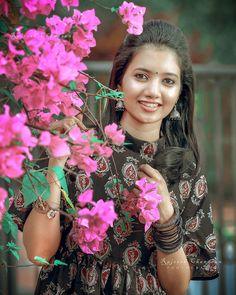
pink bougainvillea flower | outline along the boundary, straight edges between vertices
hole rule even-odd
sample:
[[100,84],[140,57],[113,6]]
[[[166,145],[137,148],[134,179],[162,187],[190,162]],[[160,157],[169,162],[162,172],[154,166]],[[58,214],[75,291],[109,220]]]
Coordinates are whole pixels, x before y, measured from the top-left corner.
[[5,148],[0,148],[0,175],[2,176],[6,176],[10,178],[16,178],[21,176],[25,173],[22,167],[22,164],[26,157],[23,152],[21,148],[16,146]]
[[121,15],[123,23],[128,25],[128,30],[127,28],[128,33],[132,34],[137,35],[141,34],[143,30],[142,25],[143,27],[143,17],[147,8],[135,5],[133,2],[126,2],[125,0],[119,8],[119,14]]
[[29,29],[24,35],[24,40],[27,46],[33,53],[37,55],[41,54],[41,50],[43,47],[44,43],[47,39],[48,37],[44,30],[41,28],[37,28],[39,29]]
[[59,16],[55,15],[51,16],[53,17],[47,18],[46,19],[46,24],[49,29],[50,29],[51,33],[51,34],[60,35],[64,34],[70,31],[70,30],[72,26],[72,22],[71,21],[70,25],[62,20],[61,19]]
[[76,149],[73,145],[71,149],[71,154],[70,158],[67,163],[72,166],[76,166],[85,171],[86,175],[90,176],[91,173],[96,171],[97,169],[97,161],[94,160],[90,158],[90,157],[83,154],[78,154],[78,149]]
[[[93,254],[101,250],[103,246],[103,241],[107,236],[106,231],[108,230],[109,226],[113,227],[113,222],[117,219],[117,215],[114,209],[114,201],[106,201],[100,200],[97,202],[92,202],[93,207],[91,209],[85,208],[78,210],[78,218],[75,219],[71,233],[73,239],[80,247],[83,252],[89,254]],[[89,201],[91,198],[91,190],[86,197]]]
[[93,198],[93,190],[89,189],[90,190],[87,190],[79,195],[77,198],[78,202],[81,207],[84,207],[87,203],[91,203]]
[[11,40],[8,40],[8,46],[9,52],[13,53],[14,57],[16,55],[25,55],[25,54],[24,50],[17,50],[15,46],[12,44]]
[[5,200],[6,200],[8,195],[6,190],[4,188],[0,187],[0,230],[1,228],[1,222],[4,214],[6,210],[5,205]]
[[149,183],[145,177],[135,182],[136,186],[139,188],[140,192],[138,197],[132,192],[124,191],[124,201],[122,205],[122,209],[127,212],[132,216],[138,217],[139,221],[145,225],[145,232],[150,228],[151,224],[159,220],[160,218],[160,214],[157,206],[161,203],[162,198],[157,192],[158,183]]
[[117,124],[113,123],[109,125],[107,125],[104,129],[105,133],[108,138],[111,139],[112,143],[116,145],[120,145],[124,142],[125,138],[126,137],[122,134],[122,130],[118,130],[118,128]]
[[103,156],[107,158],[111,157],[111,156],[113,152],[113,150],[111,148],[104,145],[98,144],[94,144],[94,154],[98,156]]
[[51,136],[50,132],[46,131],[42,131],[40,136],[39,139],[38,144],[44,146],[49,146],[51,142]]
[[56,135],[51,135],[51,141],[49,145],[47,146],[49,151],[54,158],[69,156],[71,153],[70,148],[66,141],[66,138],[62,138]]
[[101,23],[99,19],[95,14],[95,10],[93,9],[89,10],[87,10],[82,13],[81,16],[80,21],[80,25],[82,25],[84,27],[85,31],[93,31],[93,30],[97,31],[97,28],[100,23]]
[[35,19],[37,15],[41,14],[44,15],[49,15],[54,8],[55,8],[56,0],[21,0],[22,7],[21,9],[21,13],[26,17],[27,17],[31,19]]
[[37,142],[37,138],[33,137],[29,128],[25,125],[27,121],[27,116],[23,113],[19,113],[14,116],[10,116],[10,109],[8,105],[4,105],[5,112],[2,114],[0,114],[0,119],[1,123],[0,128],[0,175],[9,177],[13,178],[21,176],[25,172],[22,168],[22,164],[26,157],[32,160],[32,156],[30,152],[29,148],[36,146]]
[[5,67],[7,64],[7,60],[4,55],[2,51],[0,51],[0,75],[2,74],[6,74],[6,70]]
[[79,0],[61,0],[61,2],[62,6],[66,6],[68,9],[68,11],[71,6],[75,7],[79,5]]

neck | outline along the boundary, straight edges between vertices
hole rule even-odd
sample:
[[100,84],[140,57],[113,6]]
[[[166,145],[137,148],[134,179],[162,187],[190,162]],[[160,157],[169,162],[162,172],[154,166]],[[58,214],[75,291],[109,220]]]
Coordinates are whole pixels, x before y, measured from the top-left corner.
[[137,122],[134,124],[132,124],[126,120],[122,120],[123,118],[121,119],[120,123],[124,130],[126,131],[132,136],[140,140],[151,142],[153,142],[159,139],[160,135],[160,123],[157,127],[157,124],[151,124],[145,123],[145,124],[138,122]]

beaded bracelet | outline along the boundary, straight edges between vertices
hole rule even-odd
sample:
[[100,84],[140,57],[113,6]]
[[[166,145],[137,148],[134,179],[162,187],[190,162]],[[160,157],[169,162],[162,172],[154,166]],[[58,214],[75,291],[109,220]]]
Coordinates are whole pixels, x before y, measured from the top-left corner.
[[171,253],[175,252],[181,248],[183,243],[183,237],[182,220],[177,207],[174,207],[174,215],[169,222],[163,224],[159,224],[157,223],[153,224],[154,230],[155,228],[153,235],[155,242],[156,248],[162,252],[165,253]]
[[46,214],[49,219],[53,219],[56,215],[59,210],[60,212],[60,208],[54,208],[50,207],[48,203],[41,198],[39,198],[34,202],[33,207],[37,213],[44,214]]

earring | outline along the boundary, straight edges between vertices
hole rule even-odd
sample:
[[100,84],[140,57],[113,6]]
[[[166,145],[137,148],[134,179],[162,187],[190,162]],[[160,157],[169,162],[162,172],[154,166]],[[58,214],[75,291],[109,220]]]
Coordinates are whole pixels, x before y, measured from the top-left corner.
[[115,111],[118,111],[116,112],[120,111],[124,111],[125,109],[124,104],[122,100],[118,100],[115,107]]
[[180,121],[181,120],[181,116],[179,112],[176,107],[176,105],[175,105],[172,111],[171,111],[169,119],[175,121]]

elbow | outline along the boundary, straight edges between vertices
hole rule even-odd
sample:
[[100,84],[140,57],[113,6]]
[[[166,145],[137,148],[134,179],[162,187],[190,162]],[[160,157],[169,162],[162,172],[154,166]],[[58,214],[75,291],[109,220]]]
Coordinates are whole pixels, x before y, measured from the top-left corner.
[[173,285],[169,288],[165,288],[165,291],[167,295],[185,295],[187,293],[188,289],[189,283],[185,284],[181,284],[181,283],[177,285]]
[[49,263],[50,263],[51,258],[53,257],[55,253],[48,253],[44,251],[40,250],[41,251],[30,251],[26,249],[27,257],[29,261],[38,266],[42,266],[46,264],[41,262],[40,261],[35,259],[37,257],[43,258],[43,259]]

